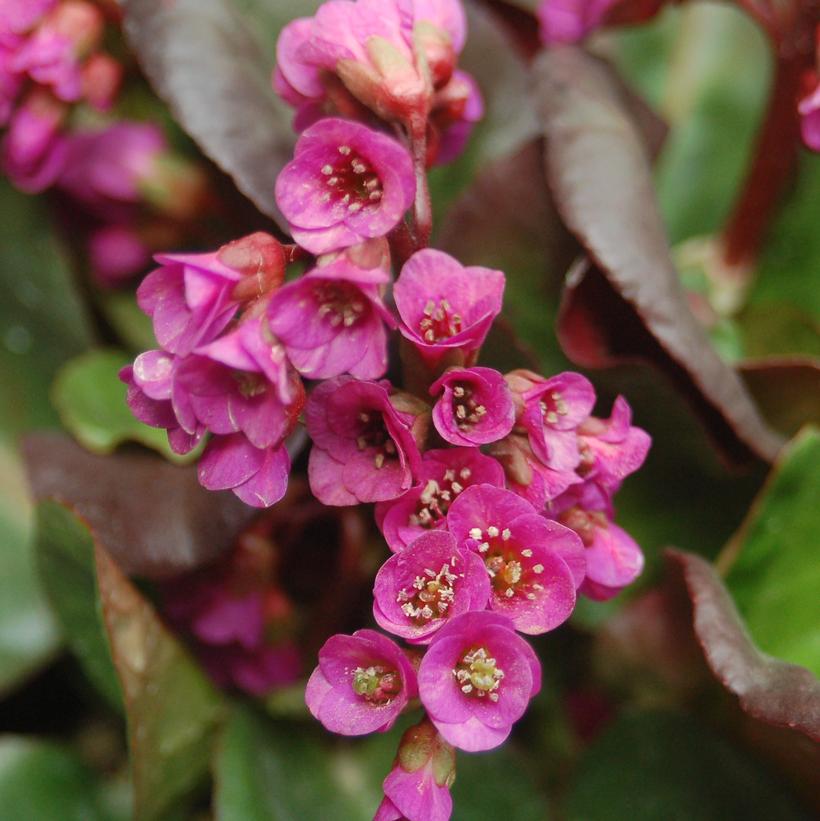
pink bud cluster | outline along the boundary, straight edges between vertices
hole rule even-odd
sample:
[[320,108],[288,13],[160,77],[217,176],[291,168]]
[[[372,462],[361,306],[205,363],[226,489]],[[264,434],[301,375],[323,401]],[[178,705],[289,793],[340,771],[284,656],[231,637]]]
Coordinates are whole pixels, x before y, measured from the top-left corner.
[[[280,39],[277,87],[294,103],[313,112],[276,184],[276,198],[297,246],[283,247],[266,235],[252,235],[208,255],[165,255],[137,292],[140,306],[152,319],[159,346],[122,371],[132,409],[143,422],[167,429],[172,448],[183,453],[206,441],[199,463],[200,483],[211,489],[229,489],[250,505],[270,506],[285,493],[290,464],[286,444],[302,414],[311,447],[307,467],[311,492],[324,505],[342,507],[375,502],[375,518],[392,553],[375,576],[373,618],[394,639],[370,628],[328,639],[307,685],[306,700],[311,713],[332,731],[353,736],[390,729],[403,711],[420,701],[427,716],[403,741],[376,818],[449,818],[455,747],[472,753],[501,745],[541,687],[541,665],[525,637],[550,632],[569,618],[580,594],[607,599],[635,579],[642,567],[642,551],[613,521],[612,496],[648,454],[649,436],[631,423],[630,407],[619,397],[608,420],[592,416],[596,395],[587,378],[573,372],[547,377],[523,369],[504,374],[478,363],[481,349],[502,306],[506,277],[501,271],[462,264],[442,251],[427,248],[418,224],[426,206],[417,148],[435,121],[434,92],[452,82],[464,36],[462,10],[454,0],[330,0],[313,17],[288,26]],[[390,369],[390,338],[401,349],[401,383]],[[290,278],[285,267],[291,259],[309,260],[304,272]],[[394,256],[403,257],[393,284]]]
[[100,7],[89,0],[4,0],[0,6],[0,127],[9,127],[2,146],[2,163],[4,171],[19,188],[29,191],[39,191],[54,184],[66,164],[64,126],[71,106],[82,101],[99,110],[107,110],[112,104],[120,83],[122,70],[118,62],[101,49],[106,17]]
[[[53,189],[70,202],[72,225],[81,229],[92,274],[102,286],[115,286],[147,268],[156,242],[151,234],[173,237],[182,221],[201,215],[204,198],[204,178],[198,169],[173,155],[160,126],[111,118],[123,77],[123,66],[101,48],[120,14],[112,4],[80,0],[0,0],[0,128],[6,131],[0,146],[0,168],[16,187],[31,194]],[[95,120],[104,112],[108,123],[91,127],[77,125],[74,110],[82,106],[93,108]]]

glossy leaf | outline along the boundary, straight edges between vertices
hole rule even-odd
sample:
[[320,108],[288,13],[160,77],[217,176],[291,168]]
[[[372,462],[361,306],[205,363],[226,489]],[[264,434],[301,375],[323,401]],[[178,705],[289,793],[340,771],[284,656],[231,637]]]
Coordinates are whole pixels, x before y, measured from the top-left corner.
[[66,359],[81,352],[90,342],[88,327],[62,248],[44,228],[49,219],[40,201],[13,190],[5,180],[0,180],[0,291],[0,374],[3,378],[0,393],[0,532],[3,538],[0,553],[0,692],[13,687],[52,656],[59,644],[58,633],[38,585],[30,541],[32,509],[25,490],[24,470],[17,454],[16,436],[27,429],[57,425],[57,416],[47,399],[55,371]]
[[568,821],[655,821],[661,818],[673,821],[722,821],[744,818],[776,818],[780,821],[808,821],[809,816],[756,760],[735,747],[687,714],[667,712],[647,712],[621,715],[583,755],[570,792],[567,810]]
[[171,3],[160,0],[124,0],[125,30],[130,43],[155,90],[170,107],[177,120],[205,153],[234,179],[238,187],[260,210],[286,227],[274,199],[274,184],[279,171],[290,158],[295,139],[290,125],[292,112],[273,93],[271,82],[275,43],[271,41],[263,51],[254,35],[251,21],[243,18],[230,0],[181,0]]
[[30,437],[25,442],[26,459],[35,496],[39,499],[53,498],[68,505],[88,523],[97,538],[127,573],[148,578],[162,578],[192,569],[213,559],[229,547],[239,530],[257,514],[228,492],[212,493],[200,487],[194,466],[183,467],[170,464],[156,455],[140,451],[118,453],[107,457],[91,455],[64,436],[44,434]]
[[55,744],[18,736],[9,735],[0,738],[0,810],[4,818],[30,821],[102,821],[105,817],[98,800],[92,775],[75,755]]
[[123,691],[128,727],[130,759],[134,793],[134,817],[139,821],[161,819],[201,782],[208,768],[212,744],[223,709],[222,698],[182,647],[163,625],[153,607],[127,578],[104,548],[98,542],[95,546],[95,560],[103,614],[113,658]]
[[738,375],[719,357],[689,309],[672,260],[653,188],[649,156],[614,84],[601,64],[577,48],[563,47],[546,51],[537,62],[538,100],[546,137],[546,164],[548,181],[563,219],[598,266],[599,280],[581,291],[586,272],[579,271],[570,283],[558,333],[569,355],[580,364],[592,367],[631,357],[649,359],[667,371],[689,397],[706,425],[730,457],[741,462],[753,455],[771,461],[782,440],[767,428]]
[[91,680],[113,705],[120,706],[122,698],[100,614],[94,563],[94,541],[89,529],[69,510],[55,502],[42,502],[37,508],[35,549],[40,576],[54,612],[57,616],[67,643],[79,660]]
[[809,429],[796,438],[783,453],[741,529],[732,540],[723,559],[729,569],[726,582],[752,635],[762,650],[785,660],[805,666],[820,676],[820,564],[817,559],[818,534],[820,530],[820,434],[815,429]]
[[[670,563],[681,575],[691,602],[694,630],[711,671],[727,690],[738,698],[741,708],[750,716],[766,723],[789,729],[795,747],[799,749],[799,735],[820,741],[820,682],[808,669],[764,655],[753,643],[731,596],[711,564],[696,555],[669,550]],[[820,753],[816,744],[802,747],[815,758],[815,773],[820,765]]]
[[53,401],[60,414],[63,424],[84,447],[96,453],[109,453],[125,441],[138,442],[168,457],[175,458],[168,444],[165,431],[145,425],[135,418],[125,401],[125,386],[118,378],[118,371],[132,360],[129,356],[117,350],[95,349],[75,358],[61,368],[53,387]]

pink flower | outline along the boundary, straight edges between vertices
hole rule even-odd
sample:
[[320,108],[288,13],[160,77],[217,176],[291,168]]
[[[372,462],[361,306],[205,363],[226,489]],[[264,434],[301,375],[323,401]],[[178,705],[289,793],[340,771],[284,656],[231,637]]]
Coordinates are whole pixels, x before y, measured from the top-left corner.
[[189,453],[198,443],[206,431],[202,425],[196,425],[190,432],[182,427],[174,410],[173,398],[173,376],[177,361],[175,357],[163,351],[155,350],[146,352],[137,357],[133,365],[122,368],[118,376],[127,386],[127,402],[134,416],[143,423],[153,427],[166,429],[169,442],[174,452],[181,454]]
[[385,236],[400,222],[415,197],[415,180],[410,155],[404,147],[393,139],[358,123],[329,117],[319,121],[306,130],[297,142],[294,159],[281,171],[276,184],[276,199],[283,214],[290,224],[294,240],[309,251],[319,254],[345,248],[371,238]]
[[77,132],[67,138],[66,166],[57,183],[75,199],[101,212],[102,216],[110,218],[112,207],[139,204],[143,197],[143,188],[148,182],[158,159],[169,149],[162,130],[157,125],[124,121],[100,130]]
[[[801,129],[803,141],[808,148],[816,152],[820,152],[820,79],[815,78],[814,89],[801,99],[798,108],[801,119]],[[818,42],[820,45],[820,25],[818,31]]]
[[442,395],[434,406],[432,416],[434,426],[443,439],[454,445],[472,446],[498,441],[510,433],[515,421],[515,410],[510,391],[503,376],[493,369],[481,367],[468,368],[449,368],[430,388],[430,395]]
[[383,376],[387,368],[387,324],[395,328],[395,321],[383,302],[382,293],[390,278],[389,272],[380,266],[362,267],[356,264],[347,253],[332,260],[319,259],[319,265],[299,279],[286,285],[273,295],[268,312],[270,327],[282,342],[293,365],[306,377],[316,379],[328,378],[347,373],[362,379],[375,379]]
[[274,77],[274,87],[287,102],[298,107],[325,105],[329,97],[338,102],[339,90],[329,95],[328,90],[342,82],[353,99],[375,111],[380,117],[405,121],[426,116],[433,92],[448,82],[465,39],[466,27],[463,10],[458,0],[334,0],[321,5],[314,17],[295,20],[283,29],[277,44],[277,67]]
[[439,165],[448,163],[454,160],[462,153],[475,126],[484,116],[484,102],[479,88],[473,77],[465,72],[456,69],[451,80],[435,94],[430,120],[433,131],[427,138],[434,150],[434,162]]
[[8,43],[4,43],[2,29],[0,29],[0,126],[6,126],[13,111],[17,96],[23,85],[23,77],[17,72],[12,69],[11,64],[14,58],[14,46]]
[[277,444],[263,448],[255,447],[243,433],[212,437],[199,461],[198,476],[200,484],[208,490],[230,490],[245,503],[254,507],[267,508],[278,502],[285,495],[291,464],[289,454],[284,444]]
[[7,37],[23,35],[30,31],[41,22],[44,16],[53,9],[59,0],[0,0],[0,42],[4,41]]
[[394,297],[402,322],[400,326],[401,333],[414,344],[428,362],[435,363],[448,352],[460,351],[468,357],[476,353],[483,343],[494,319],[501,311],[505,280],[503,272],[480,267],[463,267],[451,256],[433,249],[425,249],[414,254],[404,266],[394,288]]
[[490,607],[510,618],[517,630],[532,635],[546,632],[560,625],[570,616],[575,605],[576,591],[584,578],[586,561],[581,540],[568,528],[544,519],[526,501],[510,491],[484,485],[477,485],[468,489],[453,502],[447,515],[448,527],[458,543],[476,551],[483,560],[491,581]]
[[586,479],[594,479],[612,493],[617,490],[624,478],[638,470],[645,460],[651,445],[651,438],[643,429],[631,425],[632,414],[629,404],[621,395],[615,400],[610,418],[605,420],[590,416],[578,428],[578,443],[581,454],[581,463],[577,471]]
[[201,425],[213,433],[223,435],[242,432],[252,446],[263,449],[279,445],[292,430],[304,403],[304,390],[301,382],[287,361],[284,350],[269,333],[260,318],[242,322],[237,329],[204,346],[195,349],[194,354],[178,363],[174,376],[174,399],[176,415],[183,427],[190,432]]
[[64,167],[66,159],[66,144],[61,132],[66,112],[66,106],[43,90],[33,90],[17,108],[12,116],[9,128],[2,142],[2,169],[16,187],[28,193],[37,193],[53,185]]
[[215,563],[160,584],[159,591],[162,611],[173,627],[190,639],[195,653],[213,679],[221,686],[238,688],[253,695],[263,696],[273,689],[295,682],[302,670],[297,645],[286,637],[292,614],[292,605],[275,580],[276,547],[257,533],[247,533],[240,536],[234,549]]
[[569,487],[584,480],[573,470],[555,470],[544,465],[534,453],[528,437],[514,432],[504,439],[491,445],[490,452],[502,465],[505,471],[507,487],[538,509],[542,508],[547,501],[557,497]]
[[203,254],[166,254],[155,257],[161,266],[146,277],[137,291],[137,301],[142,311],[152,318],[155,335],[161,346],[171,353],[186,355],[194,349],[215,339],[227,326],[236,313],[244,293],[236,293],[240,279],[244,291],[248,284],[262,288],[275,287],[284,277],[284,254],[280,243],[268,235],[257,233],[224,246],[215,253]]
[[602,601],[610,599],[635,580],[642,572],[644,559],[641,549],[631,536],[613,522],[611,501],[606,491],[593,481],[572,488],[548,506],[547,515],[553,517],[576,532],[580,537],[586,549],[586,577],[580,589],[581,593],[595,600]]
[[76,102],[81,98],[83,90],[81,61],[98,43],[103,33],[104,21],[101,11],[92,4],[81,0],[63,0],[46,17],[17,53],[13,65],[14,69],[27,74],[38,84],[50,87],[56,97],[66,102]]
[[441,627],[460,613],[485,609],[490,593],[490,584],[481,558],[475,552],[459,548],[454,537],[446,531],[431,531],[421,536],[400,553],[394,554],[382,567],[375,578],[373,611],[376,622],[384,629],[413,643],[427,644]]
[[308,681],[305,694],[305,701],[310,711],[328,730],[345,735],[361,735],[376,731],[386,731],[391,727],[410,699],[416,697],[418,691],[415,671],[401,649],[389,639],[377,632],[365,629],[357,631],[351,636],[339,634],[331,637],[319,651],[319,664]]
[[601,25],[608,11],[621,0],[542,0],[538,10],[538,15],[541,26],[541,38],[544,43],[577,43]]
[[518,424],[526,431],[534,454],[547,467],[555,471],[573,471],[579,464],[581,459],[575,430],[589,417],[596,400],[594,388],[586,378],[577,373],[566,372],[547,379],[526,370],[518,370],[507,375],[507,380],[520,405]]
[[448,821],[452,811],[452,800],[449,789],[455,778],[455,751],[438,733],[426,717],[418,724],[408,729],[402,737],[395,762],[391,771],[383,782],[384,798],[375,815],[374,821],[399,821],[404,818],[413,821]]
[[471,752],[491,749],[503,743],[511,732],[512,724],[522,716],[531,698],[539,692],[541,685],[540,664],[531,647],[515,633],[511,622],[501,614],[485,611],[466,613],[456,617],[437,633],[422,660],[418,676],[419,694],[431,720],[446,741],[456,747]]
[[309,461],[309,478],[312,491],[319,500],[328,505],[347,505],[395,498],[410,487],[420,468],[420,455],[414,432],[417,421],[417,408],[402,409],[403,397],[389,394],[389,383],[359,381],[349,376],[340,376],[322,383],[314,390],[308,402],[306,412],[308,432],[314,444]]
[[392,551],[399,552],[418,537],[432,529],[446,528],[446,515],[452,501],[469,486],[476,484],[487,484],[504,487],[504,475],[502,467],[496,460],[482,454],[475,448],[449,448],[438,450],[428,450],[423,453],[419,476],[419,483],[397,499],[377,503],[375,513],[376,521]]
[[104,287],[115,287],[145,269],[151,261],[151,251],[138,232],[133,228],[127,225],[112,224],[96,229],[89,238],[88,253],[93,273],[98,283]]

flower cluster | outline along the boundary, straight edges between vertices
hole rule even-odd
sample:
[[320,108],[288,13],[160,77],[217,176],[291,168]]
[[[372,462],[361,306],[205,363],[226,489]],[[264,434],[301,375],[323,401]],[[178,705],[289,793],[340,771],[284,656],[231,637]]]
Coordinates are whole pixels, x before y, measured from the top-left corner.
[[[175,223],[202,216],[205,195],[204,178],[199,169],[173,155],[162,130],[155,125],[115,119],[108,124],[88,126],[77,122],[100,120],[100,111],[109,115],[116,101],[123,78],[123,67],[101,47],[121,14],[113,4],[88,0],[1,0],[0,5],[0,129],[6,129],[0,148],[0,168],[16,187],[31,194],[53,188],[69,201],[72,222],[81,222],[91,270],[100,285],[115,285],[148,267],[154,243],[150,235],[174,236]],[[95,115],[74,116],[81,105],[92,108]]]
[[[613,497],[626,477],[641,466],[650,445],[648,434],[632,425],[630,407],[618,397],[608,419],[593,416],[596,395],[588,379],[574,372],[547,377],[524,369],[503,373],[479,364],[482,347],[502,305],[506,278],[500,270],[465,265],[426,244],[426,173],[418,158],[436,118],[435,95],[453,81],[464,34],[462,11],[454,0],[330,0],[310,19],[295,21],[281,35],[276,86],[300,108],[295,156],[277,178],[276,197],[296,244],[284,247],[267,235],[252,235],[207,255],[165,255],[137,292],[140,306],[152,319],[159,349],[143,354],[122,372],[132,410],[143,422],[167,429],[173,449],[186,453],[207,437],[199,463],[200,482],[210,489],[229,489],[250,505],[270,506],[285,493],[290,463],[285,445],[302,413],[311,448],[306,469],[312,494],[324,505],[340,508],[375,502],[375,518],[392,553],[375,576],[372,617],[385,633],[367,629],[328,638],[306,688],[306,702],[313,715],[332,731],[352,736],[389,729],[404,710],[420,700],[427,717],[404,736],[377,818],[449,818],[455,747],[472,753],[501,745],[541,687],[541,665],[525,637],[551,631],[569,619],[580,593],[601,599],[614,595],[641,572],[641,549],[613,522]],[[401,351],[402,381],[390,367],[390,336]],[[308,265],[292,278],[286,265],[297,258]]]

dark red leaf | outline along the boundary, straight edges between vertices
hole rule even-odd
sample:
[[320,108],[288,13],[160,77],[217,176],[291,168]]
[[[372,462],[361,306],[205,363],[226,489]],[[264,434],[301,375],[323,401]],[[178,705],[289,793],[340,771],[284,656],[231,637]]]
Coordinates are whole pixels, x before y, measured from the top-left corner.
[[286,227],[274,199],[274,185],[278,173],[291,156],[294,138],[290,125],[291,111],[275,97],[271,84],[274,43],[267,54],[260,49],[252,33],[228,0],[124,0],[125,31],[142,67],[159,96],[170,106],[176,119],[212,160],[233,178],[237,186],[264,213]]
[[152,579],[165,578],[196,567],[211,560],[228,548],[239,529],[256,515],[256,511],[243,504],[229,492],[215,493],[204,490],[197,481],[196,468],[176,466],[151,453],[139,451],[123,452],[104,457],[93,455],[85,451],[68,438],[59,434],[36,434],[25,439],[24,450],[31,484],[37,500],[52,498],[68,505],[87,522],[97,539],[126,573]]
[[538,101],[546,138],[546,175],[562,218],[593,260],[593,267],[576,269],[568,285],[558,331],[568,355],[581,365],[599,367],[634,358],[652,361],[668,372],[693,403],[713,437],[732,461],[743,462],[755,456],[772,462],[783,440],[767,427],[738,374],[722,361],[692,314],[674,267],[653,187],[650,156],[619,84],[603,64],[576,47],[560,47],[547,50],[536,63]]
[[[729,593],[712,565],[697,555],[670,549],[668,555],[671,565],[679,569],[691,599],[694,630],[710,669],[726,689],[738,697],[742,709],[751,716],[766,723],[790,729],[815,741],[820,741],[820,681],[808,669],[778,660],[759,651],[752,641]],[[820,765],[820,747],[815,752]]]
[[795,356],[777,356],[743,361],[739,365],[740,372],[748,388],[757,401],[770,424],[788,436],[792,436],[805,425],[812,424],[820,427],[820,360],[811,357]]

